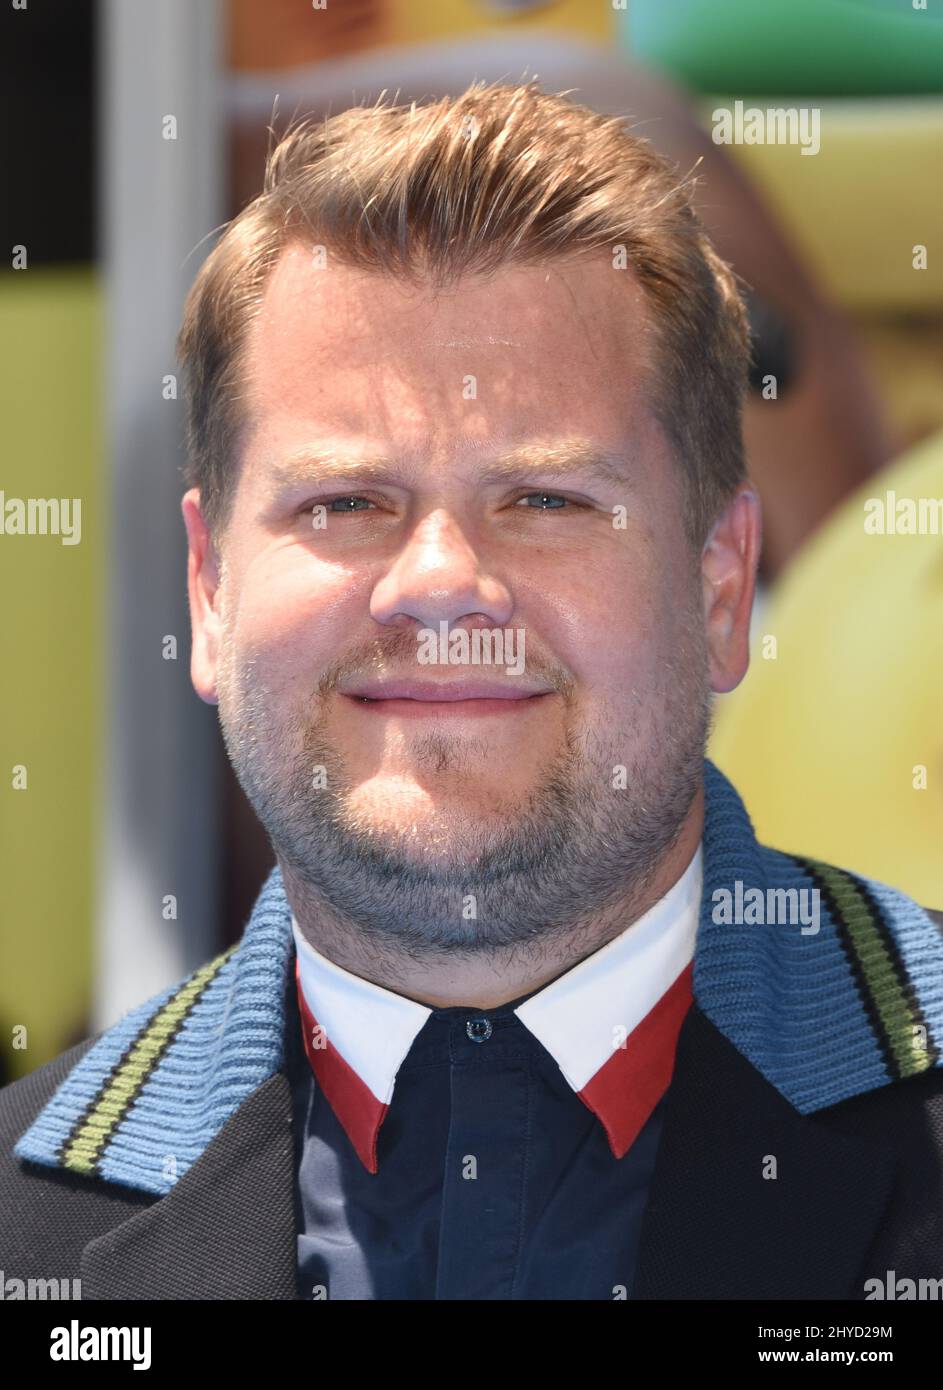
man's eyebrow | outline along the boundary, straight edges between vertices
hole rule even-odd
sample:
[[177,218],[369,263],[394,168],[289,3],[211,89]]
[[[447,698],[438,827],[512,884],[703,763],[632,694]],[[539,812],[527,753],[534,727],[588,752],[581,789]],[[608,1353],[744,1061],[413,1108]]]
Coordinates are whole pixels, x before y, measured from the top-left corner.
[[[478,475],[483,482],[500,481],[532,472],[547,477],[561,478],[580,473],[624,488],[630,481],[630,467],[626,459],[615,453],[594,446],[576,445],[524,446],[481,465]],[[306,449],[297,452],[271,466],[265,482],[265,492],[271,496],[288,487],[306,484],[314,485],[336,478],[352,482],[389,481],[395,474],[408,480],[416,470],[393,459],[381,457],[360,457]]]
[[480,477],[486,481],[497,481],[531,471],[544,476],[560,478],[576,474],[582,474],[624,487],[630,482],[630,468],[628,461],[619,455],[593,446],[583,445],[560,445],[551,447],[523,447],[488,463],[482,468]]
[[388,480],[395,468],[393,460],[381,457],[365,458],[312,450],[302,450],[277,463],[271,464],[263,488],[271,496],[283,489],[297,485],[314,485],[335,478],[369,481]]

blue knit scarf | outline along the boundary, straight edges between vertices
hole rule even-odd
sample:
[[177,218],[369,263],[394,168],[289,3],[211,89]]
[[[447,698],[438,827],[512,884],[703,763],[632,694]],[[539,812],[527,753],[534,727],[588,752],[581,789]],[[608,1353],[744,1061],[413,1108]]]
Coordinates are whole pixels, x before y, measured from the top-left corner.
[[[704,1014],[797,1110],[806,1114],[940,1065],[943,1036],[943,935],[920,906],[899,891],[828,865],[760,846],[738,793],[714,765],[705,759],[704,883],[693,971],[693,997]],[[286,988],[293,959],[291,909],[276,865],[258,896],[241,942],[181,983],[152,997],[105,1032],[81,1058],[14,1148],[19,1157],[158,1194],[167,1193],[252,1092],[283,1066]]]

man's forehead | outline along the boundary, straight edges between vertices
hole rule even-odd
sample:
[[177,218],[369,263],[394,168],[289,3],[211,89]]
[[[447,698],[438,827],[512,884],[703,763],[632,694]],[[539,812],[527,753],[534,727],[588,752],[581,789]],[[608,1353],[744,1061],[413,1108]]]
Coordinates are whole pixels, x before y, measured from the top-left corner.
[[[365,409],[394,416],[401,430],[431,411],[443,422],[455,411],[477,428],[489,424],[493,411],[550,414],[555,431],[566,423],[555,416],[577,413],[576,428],[585,428],[587,411],[599,418],[636,413],[647,334],[632,308],[632,288],[602,261],[585,266],[507,267],[491,276],[460,281],[446,291],[394,281],[390,276],[331,262],[315,271],[304,246],[289,247],[274,269],[244,350],[246,404],[251,415],[328,413],[336,427],[350,430]],[[612,276],[617,276],[620,294],[612,293]]]
[[378,336],[398,320],[409,320],[410,328],[427,323],[433,335],[432,346],[455,347],[518,347],[529,333],[544,331],[546,315],[571,319],[598,333],[610,332],[647,315],[644,296],[632,270],[616,270],[604,252],[595,258],[561,258],[542,265],[503,265],[488,273],[469,273],[442,287],[425,280],[406,281],[391,271],[349,265],[325,249],[296,242],[287,245],[268,277],[254,328],[278,331],[280,321],[301,324],[310,314],[319,331],[339,334],[360,327]]

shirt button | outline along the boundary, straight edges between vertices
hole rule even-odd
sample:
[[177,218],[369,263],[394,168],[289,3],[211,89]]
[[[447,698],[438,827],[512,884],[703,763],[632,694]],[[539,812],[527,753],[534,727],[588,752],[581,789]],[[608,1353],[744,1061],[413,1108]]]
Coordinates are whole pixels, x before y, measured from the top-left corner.
[[466,1021],[466,1034],[471,1041],[479,1043],[487,1040],[492,1035],[492,1025],[488,1017],[479,1017]]

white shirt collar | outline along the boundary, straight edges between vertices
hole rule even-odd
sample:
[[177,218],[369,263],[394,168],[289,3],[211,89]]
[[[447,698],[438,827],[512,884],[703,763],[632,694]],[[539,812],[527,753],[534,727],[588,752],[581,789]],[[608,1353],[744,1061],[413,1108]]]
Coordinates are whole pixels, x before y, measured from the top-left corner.
[[[607,1084],[603,1070],[643,1023],[650,1032],[655,1007],[680,980],[693,959],[703,881],[703,851],[700,845],[684,873],[663,897],[618,936],[519,1005],[513,1012],[554,1058],[569,1084],[600,1115],[615,1149],[614,1133],[620,1129],[621,1117],[610,1113],[625,1087],[613,1087],[611,1067]],[[298,980],[308,1009],[323,1035],[320,1045],[341,1058],[342,1076],[331,1075],[330,1097],[345,1128],[349,1074],[343,1063],[361,1080],[368,1107],[374,1105],[376,1130],[392,1099],[397,1073],[432,1009],[375,984],[330,961],[305,939],[293,915],[292,930],[297,950]],[[674,1006],[671,1011],[678,1028],[682,1016]],[[473,1009],[476,1018],[488,1011]]]

